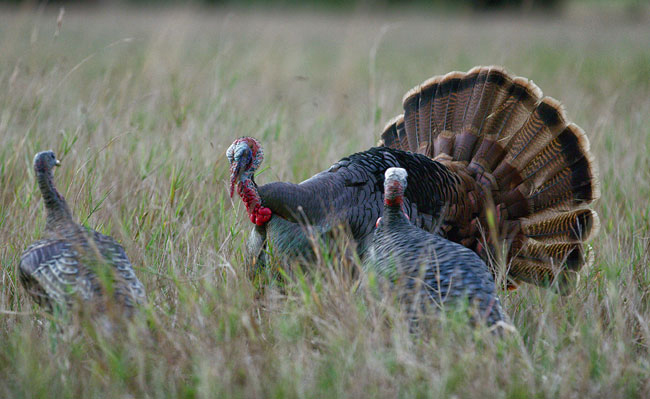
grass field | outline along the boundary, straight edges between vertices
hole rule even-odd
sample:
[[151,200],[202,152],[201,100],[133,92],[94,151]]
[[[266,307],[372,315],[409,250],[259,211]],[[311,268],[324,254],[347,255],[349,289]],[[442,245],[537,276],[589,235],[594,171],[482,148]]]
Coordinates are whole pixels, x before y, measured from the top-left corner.
[[[214,11],[106,12],[77,11],[68,9],[56,38],[56,11],[37,14],[2,10],[0,23],[0,397],[242,397],[502,397],[650,397],[650,95],[650,30],[648,23],[591,13],[560,17],[401,15],[353,16]],[[295,276],[282,287],[259,291],[247,277],[242,264],[244,241],[251,227],[240,200],[228,198],[228,166],[224,152],[236,136],[255,135],[265,145],[265,170],[257,179],[259,183],[281,180],[298,182],[323,169],[341,157],[373,146],[385,122],[400,112],[402,93],[431,76],[478,65],[501,64],[513,73],[533,79],[547,94],[564,102],[569,117],[587,132],[600,170],[602,197],[595,207],[601,217],[602,229],[593,243],[597,261],[583,272],[576,292],[567,298],[533,286],[501,294],[504,307],[519,332],[498,340],[483,330],[473,331],[453,317],[433,323],[430,333],[413,337],[394,306],[354,291],[354,282],[342,274],[340,261],[324,258],[307,277]],[[68,339],[53,332],[47,316],[32,304],[17,280],[17,264],[23,248],[40,236],[46,220],[31,165],[35,152],[52,148],[63,162],[54,176],[79,221],[121,240],[148,292],[149,304],[120,341],[108,341],[85,329]]]

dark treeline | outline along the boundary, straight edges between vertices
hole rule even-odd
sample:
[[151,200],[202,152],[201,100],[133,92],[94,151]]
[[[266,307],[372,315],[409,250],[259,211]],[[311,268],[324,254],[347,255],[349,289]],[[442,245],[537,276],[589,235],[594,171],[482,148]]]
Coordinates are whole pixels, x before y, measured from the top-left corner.
[[86,5],[114,5],[161,6],[193,5],[204,6],[236,6],[305,7],[314,7],[336,9],[379,8],[409,7],[416,8],[446,8],[450,9],[465,8],[480,10],[486,10],[502,8],[519,9],[554,9],[566,0],[188,0],[58,0],[43,1],[27,0],[0,0],[0,4],[38,7],[44,4],[51,5],[81,4]]

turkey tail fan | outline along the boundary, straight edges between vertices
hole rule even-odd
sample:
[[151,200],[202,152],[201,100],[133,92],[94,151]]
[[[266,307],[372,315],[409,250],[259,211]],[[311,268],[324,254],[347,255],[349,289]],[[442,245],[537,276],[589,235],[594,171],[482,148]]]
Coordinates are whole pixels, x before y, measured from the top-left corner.
[[581,243],[567,244],[568,243],[551,244],[547,245],[528,240],[521,248],[515,249],[516,246],[512,246],[510,252],[510,267],[509,276],[516,281],[522,281],[544,286],[549,285],[557,280],[562,293],[568,293],[571,289],[571,283],[575,282],[572,277],[584,266],[590,266],[593,262],[593,253],[585,251],[585,245]]
[[[496,67],[476,67],[466,73],[452,72],[442,76],[434,77],[407,92],[403,99],[404,115],[394,118],[386,127],[381,137],[386,146],[419,153],[434,158],[443,154],[454,156],[454,160],[469,161],[473,153],[474,145],[483,135],[491,143],[501,136],[506,137],[513,133],[513,126],[520,125],[534,107],[542,92],[532,83],[522,78],[512,78],[503,69]],[[403,123],[402,132],[398,127]],[[406,144],[402,137],[408,138]]]
[[588,138],[578,126],[568,121],[560,102],[545,96],[531,80],[510,75],[502,67],[476,67],[465,73],[453,72],[432,78],[407,92],[403,100],[404,113],[390,121],[382,133],[380,145],[422,154],[442,163],[464,178],[456,189],[460,198],[466,197],[474,190],[484,200],[471,211],[445,215],[451,239],[466,244],[472,241],[479,249],[477,229],[466,227],[477,221],[485,224],[487,205],[493,203],[497,212],[499,238],[507,237],[512,245],[508,253],[509,279],[531,282],[553,281],[561,270],[578,270],[588,262],[582,249],[583,243],[592,238],[599,228],[597,213],[585,207],[600,197],[596,168],[590,151]]
[[382,139],[379,144],[381,146],[387,146],[385,147],[400,149],[408,151],[408,141],[404,126],[404,115],[399,115],[391,119],[384,129],[384,133],[382,135]]
[[579,209],[575,211],[565,212],[552,212],[536,214],[531,217],[521,219],[521,232],[526,237],[542,243],[554,244],[559,243],[579,243],[588,241],[598,232],[600,224],[597,214],[592,209]]

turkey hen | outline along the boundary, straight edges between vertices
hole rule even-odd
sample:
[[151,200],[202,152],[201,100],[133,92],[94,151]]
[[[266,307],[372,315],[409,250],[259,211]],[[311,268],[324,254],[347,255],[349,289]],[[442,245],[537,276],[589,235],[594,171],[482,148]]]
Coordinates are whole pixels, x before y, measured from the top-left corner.
[[47,215],[44,238],[31,244],[21,256],[19,271],[20,280],[26,290],[39,305],[43,306],[50,312],[56,308],[64,310],[77,303],[84,307],[91,314],[103,314],[110,308],[113,312],[129,317],[133,314],[136,305],[145,302],[145,289],[134,273],[132,266],[122,246],[112,238],[93,230],[87,229],[76,223],[64,198],[57,190],[53,181],[53,169],[60,164],[52,151],[44,151],[37,154],[34,159],[34,170],[45,205]]
[[582,266],[590,262],[591,254],[585,250],[585,243],[598,231],[598,214],[586,207],[599,197],[598,180],[587,137],[578,126],[568,121],[560,104],[542,93],[534,83],[524,78],[512,76],[499,67],[476,67],[466,73],[456,72],[432,78],[407,92],[403,100],[404,114],[392,119],[382,133],[378,147],[343,158],[328,169],[299,184],[276,182],[257,187],[253,177],[263,158],[261,145],[249,137],[236,139],[227,152],[231,167],[231,196],[235,187],[246,205],[249,218],[257,225],[249,241],[252,254],[261,253],[265,240],[272,236],[276,252],[291,254],[309,253],[310,240],[305,238],[303,224],[318,233],[328,232],[337,224],[347,225],[362,258],[368,248],[375,222],[382,212],[384,171],[391,167],[402,167],[409,173],[404,201],[405,211],[415,225],[472,249],[485,260],[505,253],[505,262],[489,262],[505,270],[492,270],[507,277],[508,286],[515,287],[521,280],[545,286],[556,280],[570,282]]
[[410,314],[415,314],[421,308],[426,309],[427,304],[434,303],[441,306],[467,299],[478,310],[472,318],[486,321],[490,326],[504,320],[503,313],[499,299],[496,294],[494,279],[487,266],[476,253],[461,245],[450,241],[438,235],[429,233],[411,224],[403,210],[404,192],[407,186],[407,172],[401,168],[389,168],[385,174],[385,182],[383,215],[377,222],[377,226],[364,265],[364,270],[375,273],[389,282],[392,287],[397,290],[399,297],[407,306]]

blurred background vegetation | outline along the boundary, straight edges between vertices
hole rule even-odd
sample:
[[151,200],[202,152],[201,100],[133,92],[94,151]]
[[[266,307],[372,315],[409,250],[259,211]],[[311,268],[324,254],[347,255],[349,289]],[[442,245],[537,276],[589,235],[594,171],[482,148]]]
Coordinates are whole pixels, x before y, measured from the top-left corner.
[[36,7],[46,5],[62,5],[71,4],[89,6],[122,6],[126,5],[145,6],[218,6],[261,7],[314,8],[345,11],[354,10],[389,10],[397,8],[412,8],[422,10],[428,10],[487,11],[493,11],[498,9],[521,11],[541,10],[548,11],[561,11],[569,5],[618,7],[626,10],[631,13],[636,13],[643,10],[648,4],[647,0],[483,0],[188,0],[61,0],[47,1],[25,0],[0,0],[1,5],[19,5],[23,7]]

